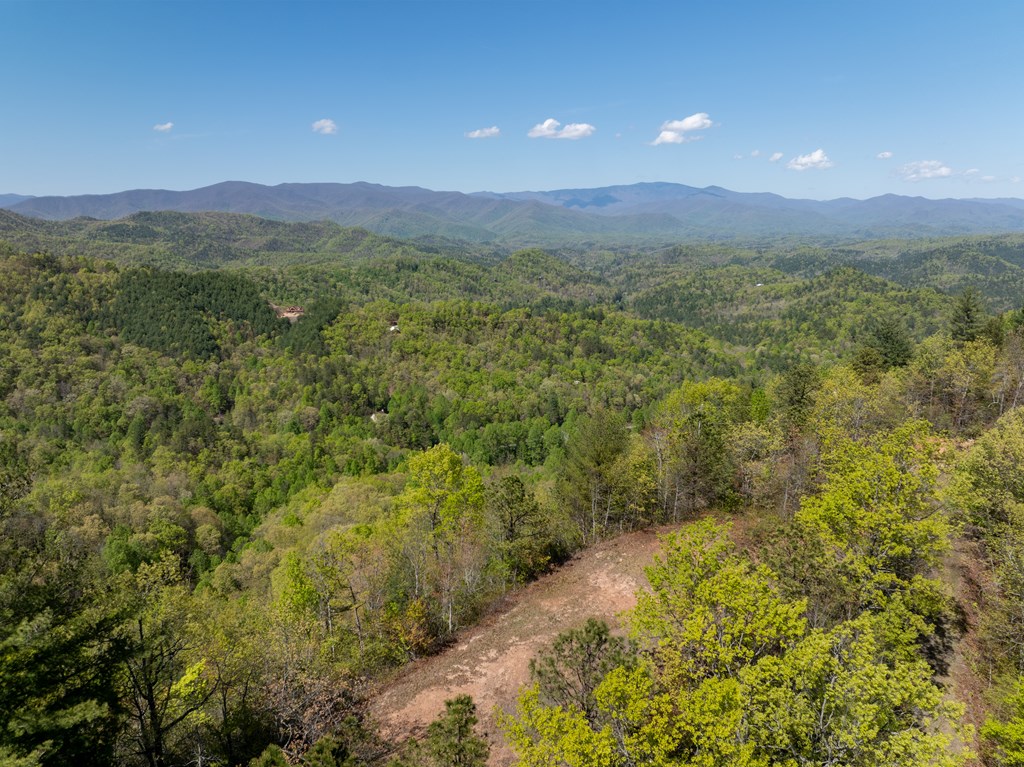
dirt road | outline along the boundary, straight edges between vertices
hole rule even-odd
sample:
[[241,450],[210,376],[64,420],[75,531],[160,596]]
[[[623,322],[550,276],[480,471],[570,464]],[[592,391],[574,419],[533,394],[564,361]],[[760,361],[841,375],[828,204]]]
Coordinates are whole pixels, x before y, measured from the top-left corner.
[[620,536],[586,550],[562,567],[515,594],[504,609],[458,636],[455,645],[439,655],[419,661],[404,669],[401,676],[375,694],[370,708],[383,736],[394,743],[422,730],[443,711],[445,700],[460,694],[470,694],[477,705],[480,727],[492,745],[490,764],[499,767],[513,763],[513,756],[494,724],[493,709],[513,710],[519,688],[529,681],[529,660],[561,632],[584,623],[589,616],[599,617],[617,626],[619,614],[635,605],[634,593],[646,583],[643,571],[660,548],[657,532],[645,531]]

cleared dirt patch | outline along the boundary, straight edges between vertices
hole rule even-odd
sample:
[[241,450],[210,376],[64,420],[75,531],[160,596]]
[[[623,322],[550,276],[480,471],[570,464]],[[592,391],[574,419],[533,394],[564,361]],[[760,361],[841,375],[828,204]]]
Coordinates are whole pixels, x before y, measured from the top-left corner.
[[561,632],[584,623],[588,617],[603,618],[615,627],[619,614],[635,605],[635,592],[647,583],[643,571],[660,549],[657,530],[626,534],[587,549],[558,570],[542,578],[511,597],[505,608],[458,636],[455,644],[443,653],[419,661],[404,669],[400,677],[373,694],[370,709],[384,738],[395,743],[420,732],[443,711],[445,700],[460,694],[470,694],[477,705],[480,727],[492,745],[490,764],[502,767],[513,763],[514,758],[494,724],[493,711],[496,706],[506,711],[513,711],[519,687],[529,682],[529,660]]
[[[938,678],[950,698],[966,705],[965,721],[974,727],[975,740],[968,744],[977,754],[978,748],[977,735],[987,713],[985,694],[989,685],[984,673],[983,652],[979,644],[979,623],[985,607],[985,594],[993,592],[995,588],[984,566],[985,557],[980,543],[961,538],[955,541],[943,564],[942,578],[950,586],[960,614],[960,623],[954,635],[946,672]],[[976,759],[970,764],[981,764]]]
[[[377,689],[371,696],[370,711],[384,739],[394,744],[421,733],[444,710],[444,701],[460,694],[471,694],[477,706],[481,730],[491,744],[491,767],[507,767],[516,761],[494,723],[494,709],[513,711],[519,688],[529,682],[529,661],[561,632],[583,624],[590,617],[600,617],[616,628],[621,614],[635,605],[635,593],[646,585],[644,570],[661,550],[659,536],[673,528],[624,534],[581,552],[570,562],[508,598],[502,607],[479,624],[459,634],[455,643],[441,654],[418,661],[402,669],[400,676]],[[977,728],[985,718],[984,692],[988,684],[978,669],[977,625],[988,585],[978,545],[959,539],[945,561],[940,576],[950,585],[961,612],[962,624],[955,631],[946,650],[947,669],[937,680],[945,687],[948,697],[966,703],[966,721]],[[759,530],[756,516],[731,516],[731,536],[739,550],[756,553]]]

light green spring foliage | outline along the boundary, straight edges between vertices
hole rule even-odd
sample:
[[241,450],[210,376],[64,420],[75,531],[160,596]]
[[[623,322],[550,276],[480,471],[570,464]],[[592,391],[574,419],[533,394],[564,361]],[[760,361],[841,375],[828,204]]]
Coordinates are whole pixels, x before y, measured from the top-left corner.
[[745,408],[743,392],[736,382],[719,378],[712,378],[701,382],[687,382],[666,397],[654,420],[654,429],[666,435],[662,459],[666,465],[662,491],[664,511],[671,519],[678,520],[681,514],[694,514],[717,503],[730,502],[734,470],[727,447],[729,429],[742,420]]
[[[814,366],[843,357],[865,317],[893,313],[906,321],[914,339],[936,330],[944,299],[934,292],[899,292],[882,281],[845,269],[812,279],[756,274],[745,267],[706,270],[692,278],[694,250],[609,256],[590,273],[551,256],[525,253],[498,263],[428,256],[388,242],[329,272],[303,266],[211,278],[166,278],[82,259],[10,255],[0,261],[0,618],[11,630],[28,632],[0,663],[0,714],[28,711],[41,728],[12,739],[0,728],[0,753],[85,765],[132,739],[134,706],[147,691],[134,688],[127,672],[140,659],[161,659],[163,671],[143,680],[169,713],[155,729],[164,743],[132,745],[183,763],[201,751],[207,759],[240,765],[295,723],[303,700],[316,699],[327,710],[343,697],[333,674],[351,670],[368,674],[418,654],[505,590],[496,572],[501,549],[486,525],[481,527],[468,459],[484,473],[518,461],[534,469],[522,496],[544,498],[579,413],[600,408],[634,426],[601,468],[597,493],[586,490],[578,517],[543,506],[544,524],[531,528],[499,564],[504,571],[526,578],[572,542],[726,503],[737,497],[787,509],[811,484],[821,426],[862,440],[910,407],[953,435],[976,435],[1004,404],[1017,403],[1023,370],[1010,345],[921,343],[907,368],[887,372],[876,385],[840,368],[819,374]],[[808,623],[829,630],[860,603],[861,592],[835,576],[851,564],[835,557],[860,550],[877,528],[850,526],[851,536],[823,552],[802,540],[807,568],[846,590],[818,592]],[[733,726],[742,689],[732,677],[714,677],[689,686],[706,707],[689,706],[689,739],[709,738],[738,760],[736,743],[712,734]],[[918,597],[931,592],[893,583],[884,614],[924,612]],[[115,643],[124,622],[118,602],[143,624],[133,661]],[[192,285],[203,295],[183,323],[157,310]],[[153,588],[132,576],[174,559],[182,581]],[[273,321],[265,302],[305,304],[308,315],[293,327]],[[412,479],[395,472],[411,454],[441,441]],[[327,531],[366,521],[372,534],[334,539]],[[666,687],[656,667],[622,681]],[[773,389],[769,374],[814,359]],[[154,597],[148,604],[108,598],[111,590]],[[780,397],[745,396],[752,378]],[[624,729],[636,749],[656,731]],[[842,613],[811,618],[820,605],[839,604]],[[1019,297],[1004,277],[985,286]],[[669,391],[674,420],[658,421]],[[801,254],[776,254],[797,270]],[[884,557],[867,572],[886,575]],[[925,578],[923,562],[905,570]]]
[[951,752],[952,738],[935,725],[941,719],[956,721],[963,709],[943,701],[941,691],[931,682],[931,670],[923,660],[894,660],[886,643],[886,628],[878,618],[866,614],[826,632],[813,630],[789,654],[767,658],[740,674],[747,694],[745,724],[750,742],[774,764],[790,766],[827,763],[869,767],[876,765],[956,765],[964,759]]
[[1000,767],[1024,767],[1024,613],[1024,413],[1018,408],[1007,413],[971,447],[958,466],[949,490],[949,500],[960,512],[965,523],[979,533],[986,546],[994,589],[986,593],[987,615],[982,627],[982,638],[986,652],[983,660],[989,664],[989,672],[1010,680],[1008,692],[998,686],[993,696],[995,712],[981,728],[982,748],[991,763]]
[[433,623],[442,627],[440,633],[454,631],[469,608],[470,596],[465,593],[465,585],[477,581],[487,561],[482,541],[484,529],[484,485],[476,467],[464,465],[461,457],[448,444],[442,443],[409,459],[409,483],[395,502],[399,511],[397,536],[402,540],[403,552],[414,575],[413,589],[416,597],[426,598],[431,608]]
[[[880,397],[879,387],[868,385],[852,367],[838,366],[826,372],[822,377],[816,395],[811,417],[817,431],[825,441],[834,440],[844,437],[861,439],[878,430],[878,422],[885,419],[885,408],[889,404],[884,397]],[[897,419],[902,420],[903,412],[897,410]]]
[[482,523],[484,496],[483,484],[479,473],[475,467],[464,465],[462,458],[448,445],[443,443],[411,457],[408,465],[410,480],[405,490],[397,500],[397,505],[402,511],[406,525],[411,528],[425,529],[432,543],[444,542],[468,528],[478,528]]
[[1024,527],[1024,411],[1015,408],[1005,415],[971,447],[960,463],[950,488],[950,498],[956,508],[960,509],[966,522],[979,528],[990,538],[998,537],[1014,527]]
[[597,698],[606,713],[620,753],[633,763],[657,765],[691,765],[695,767],[714,767],[718,765],[741,765],[750,763],[752,751],[740,736],[744,714],[743,688],[735,678],[708,678],[687,688],[666,684],[655,665],[647,663],[630,670],[619,668],[610,673],[596,691]]
[[772,575],[765,566],[756,567],[736,553],[728,536],[729,528],[708,520],[687,527],[683,531],[666,536],[663,542],[664,554],[646,572],[652,591],[640,593],[630,622],[637,640],[653,647],[653,656],[662,677],[668,684],[691,687],[709,678],[726,678],[765,655],[790,647],[805,631],[803,602],[786,602],[779,597],[771,584]]
[[635,662],[612,669],[594,691],[599,711],[590,721],[580,708],[543,706],[536,687],[523,692],[516,715],[499,717],[503,728],[520,756],[520,767],[604,765],[611,767],[801,767],[813,765],[920,767],[954,767],[966,763],[970,752],[955,746],[960,709],[943,701],[941,691],[931,682],[931,670],[913,651],[914,632],[901,634],[892,627],[904,617],[867,613],[828,630],[807,628],[804,602],[781,598],[768,567],[752,565],[735,552],[726,527],[704,520],[665,538],[665,553],[648,572],[652,592],[641,592],[629,622],[642,650]]
[[945,602],[939,583],[926,576],[949,546],[950,525],[932,498],[938,472],[926,424],[911,421],[895,430],[865,443],[838,437],[826,445],[822,460],[825,478],[819,493],[805,499],[795,517],[794,534],[803,546],[820,589],[810,588],[809,595],[815,615],[826,612],[839,619],[850,619],[865,610],[883,611],[897,597],[909,604],[916,613],[932,619],[942,612]]
[[297,552],[291,551],[284,556],[280,565],[273,573],[272,580],[278,606],[298,616],[302,616],[315,610],[318,600],[317,593],[301,556]]
[[0,767],[39,767],[43,757],[52,746],[52,742],[47,741],[29,754],[22,755],[7,747],[0,747]]
[[133,615],[123,628],[133,645],[134,653],[127,663],[127,676],[129,684],[127,709],[133,725],[131,731],[123,732],[124,747],[136,750],[153,764],[164,764],[173,751],[174,738],[191,725],[205,724],[204,706],[218,690],[218,682],[207,675],[207,661],[200,654],[200,639],[209,636],[208,618],[201,613],[199,600],[185,587],[173,556],[166,555],[154,564],[142,564],[135,573],[122,573],[119,585]]
[[990,717],[982,727],[981,732],[990,760],[1000,767],[1024,767],[1024,676],[1017,680],[1012,693],[1007,697],[1001,717]]
[[547,706],[540,702],[538,689],[531,688],[524,691],[519,700],[515,717],[499,713],[498,718],[507,739],[519,755],[518,767],[617,767],[622,763],[616,741],[608,725],[597,731],[588,724],[582,712]]
[[997,674],[1024,675],[1024,413],[1017,409],[1002,417],[993,428],[975,443],[957,469],[949,494],[952,505],[959,510],[968,529],[980,535],[985,545],[994,588],[987,596],[987,616],[982,629],[988,646],[985,660]]

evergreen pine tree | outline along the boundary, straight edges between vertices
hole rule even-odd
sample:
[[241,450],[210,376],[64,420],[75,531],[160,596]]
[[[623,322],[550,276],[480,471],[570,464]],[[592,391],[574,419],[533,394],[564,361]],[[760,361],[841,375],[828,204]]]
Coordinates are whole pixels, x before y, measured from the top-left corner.
[[477,722],[475,704],[469,695],[461,695],[445,702],[445,712],[429,726],[425,743],[426,750],[437,767],[483,767],[486,763],[490,747],[485,740],[475,734],[474,728]]
[[985,319],[985,314],[978,291],[974,288],[968,287],[958,296],[950,322],[950,331],[952,339],[961,344],[975,340],[979,334]]

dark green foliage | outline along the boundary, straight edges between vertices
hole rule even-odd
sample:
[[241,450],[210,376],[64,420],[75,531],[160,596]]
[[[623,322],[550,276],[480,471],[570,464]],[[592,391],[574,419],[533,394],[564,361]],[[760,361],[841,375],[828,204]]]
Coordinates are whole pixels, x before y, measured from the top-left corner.
[[230,694],[219,694],[216,699],[220,707],[219,713],[201,728],[199,738],[211,755],[220,758],[227,764],[246,764],[257,758],[266,744],[274,740],[278,734],[275,722],[271,714],[255,695],[250,695],[244,684],[240,700],[232,700]]
[[288,767],[288,763],[283,752],[278,745],[270,744],[263,752],[260,756],[252,759],[249,763],[249,767]]
[[852,365],[865,380],[876,381],[881,374],[895,367],[904,367],[910,362],[913,352],[913,342],[903,323],[894,317],[883,317],[869,322],[865,330],[864,336],[855,352]]
[[334,736],[328,735],[319,739],[306,753],[303,758],[303,763],[308,767],[352,767],[356,762],[351,756],[345,744]]
[[959,295],[954,306],[950,321],[950,334],[954,341],[961,343],[965,343],[976,340],[981,332],[986,317],[979,292],[973,286],[963,290]]
[[433,404],[426,388],[421,386],[413,386],[392,396],[387,406],[387,417],[383,422],[381,433],[388,442],[410,449],[426,449],[439,441],[438,433],[446,414],[443,409],[448,404],[440,400]]
[[[113,637],[114,621],[99,608],[79,605],[61,605],[65,614],[59,616],[52,607],[4,611],[0,640],[0,713],[0,749],[24,756],[36,753],[41,765],[104,765],[110,763],[117,728],[117,702],[112,678],[124,651]],[[47,601],[54,604],[52,595]]]
[[[751,350],[757,367],[779,370],[813,354],[825,360],[844,356],[856,347],[856,331],[865,316],[884,316],[895,308],[914,327],[916,337],[937,326],[944,298],[927,289],[908,290],[854,268],[824,269],[824,274],[792,275],[775,268],[736,265],[724,267],[689,269],[663,267],[627,275],[632,284],[630,307],[640,316],[700,327],[713,336]],[[774,266],[772,257],[763,259]]]
[[342,302],[336,298],[326,298],[317,301],[304,312],[306,313],[286,331],[282,334],[282,342],[285,347],[297,354],[311,354],[317,356],[323,356],[327,351],[323,338],[323,330],[338,317],[342,309]]
[[799,363],[790,367],[781,377],[776,392],[776,396],[781,413],[787,425],[796,429],[802,427],[806,422],[814,403],[820,380],[819,370],[811,363]]
[[124,340],[168,354],[206,358],[219,354],[220,347],[209,318],[230,321],[246,333],[252,335],[270,335],[280,332],[285,326],[261,296],[254,283],[243,277],[225,272],[193,274],[143,270],[131,270],[123,273],[116,289],[117,297],[110,308],[111,318]]
[[518,475],[510,475],[490,484],[487,491],[487,507],[498,530],[498,537],[503,563],[508,568],[512,581],[517,583],[532,577],[544,569],[550,558],[548,549],[550,542],[546,534],[542,510],[535,497]]
[[904,366],[910,361],[913,351],[913,344],[904,324],[895,317],[883,317],[869,324],[868,330],[864,342],[864,346],[877,352],[885,369]]
[[[0,444],[0,525],[4,519],[16,511],[18,501],[27,493],[31,486],[31,479],[26,461],[14,444],[3,440]],[[10,546],[14,545],[14,540],[7,540],[0,544],[0,558],[4,553],[4,545]]]
[[877,383],[881,374],[886,368],[884,359],[878,349],[871,346],[861,345],[857,350],[851,363],[852,367],[857,371],[866,382]]
[[445,712],[429,725],[425,738],[420,741],[409,740],[398,754],[388,762],[388,767],[485,767],[490,749],[487,741],[477,735],[474,730],[477,721],[475,704],[469,695],[461,695],[445,702]]
[[115,672],[126,656],[127,648],[116,632],[121,616],[90,586],[84,560],[64,558],[59,567],[48,564],[59,560],[50,533],[22,509],[10,506],[6,514],[0,514],[0,675],[0,755],[34,757],[42,765],[106,765],[112,758],[119,713]]
[[111,259],[126,265],[146,265],[186,270],[209,269],[227,266],[294,265],[380,258],[397,254],[421,256],[435,248],[420,248],[357,228],[348,228],[326,221],[289,223],[240,214],[212,212],[190,213],[167,211],[140,212],[114,221],[80,218],[64,221],[39,221],[0,210],[0,237],[17,245],[17,250],[41,250],[58,255],[80,255]]
[[617,521],[616,484],[619,479],[618,462],[627,447],[627,433],[624,419],[617,413],[602,408],[580,418],[566,445],[565,458],[559,474],[559,493],[585,538],[595,539],[613,521]]
[[762,260],[786,273],[806,275],[818,274],[840,265],[851,267],[911,289],[928,289],[955,296],[969,286],[978,289],[993,308],[1004,310],[1017,306],[1024,291],[1024,238],[1019,234],[911,240],[882,240],[825,248],[792,247],[786,246],[768,250]]
[[538,685],[544,703],[582,712],[590,724],[599,727],[601,717],[594,694],[595,689],[611,670],[618,667],[631,667],[635,660],[633,649],[624,637],[612,636],[608,624],[590,617],[583,626],[561,633],[548,649],[538,654],[529,664],[532,680]]
[[23,500],[31,484],[26,460],[13,445],[0,441],[0,756],[30,758],[43,765],[104,765],[112,758],[119,710],[115,685],[115,672],[127,651],[116,630],[120,619],[116,609],[104,604],[103,595],[91,583],[86,561],[70,545],[57,542],[56,529],[32,514]]
[[445,701],[445,712],[429,726],[424,744],[426,753],[436,767],[482,767],[486,764],[489,751],[488,743],[474,732],[477,721],[476,707],[469,695],[460,695],[453,699]]

